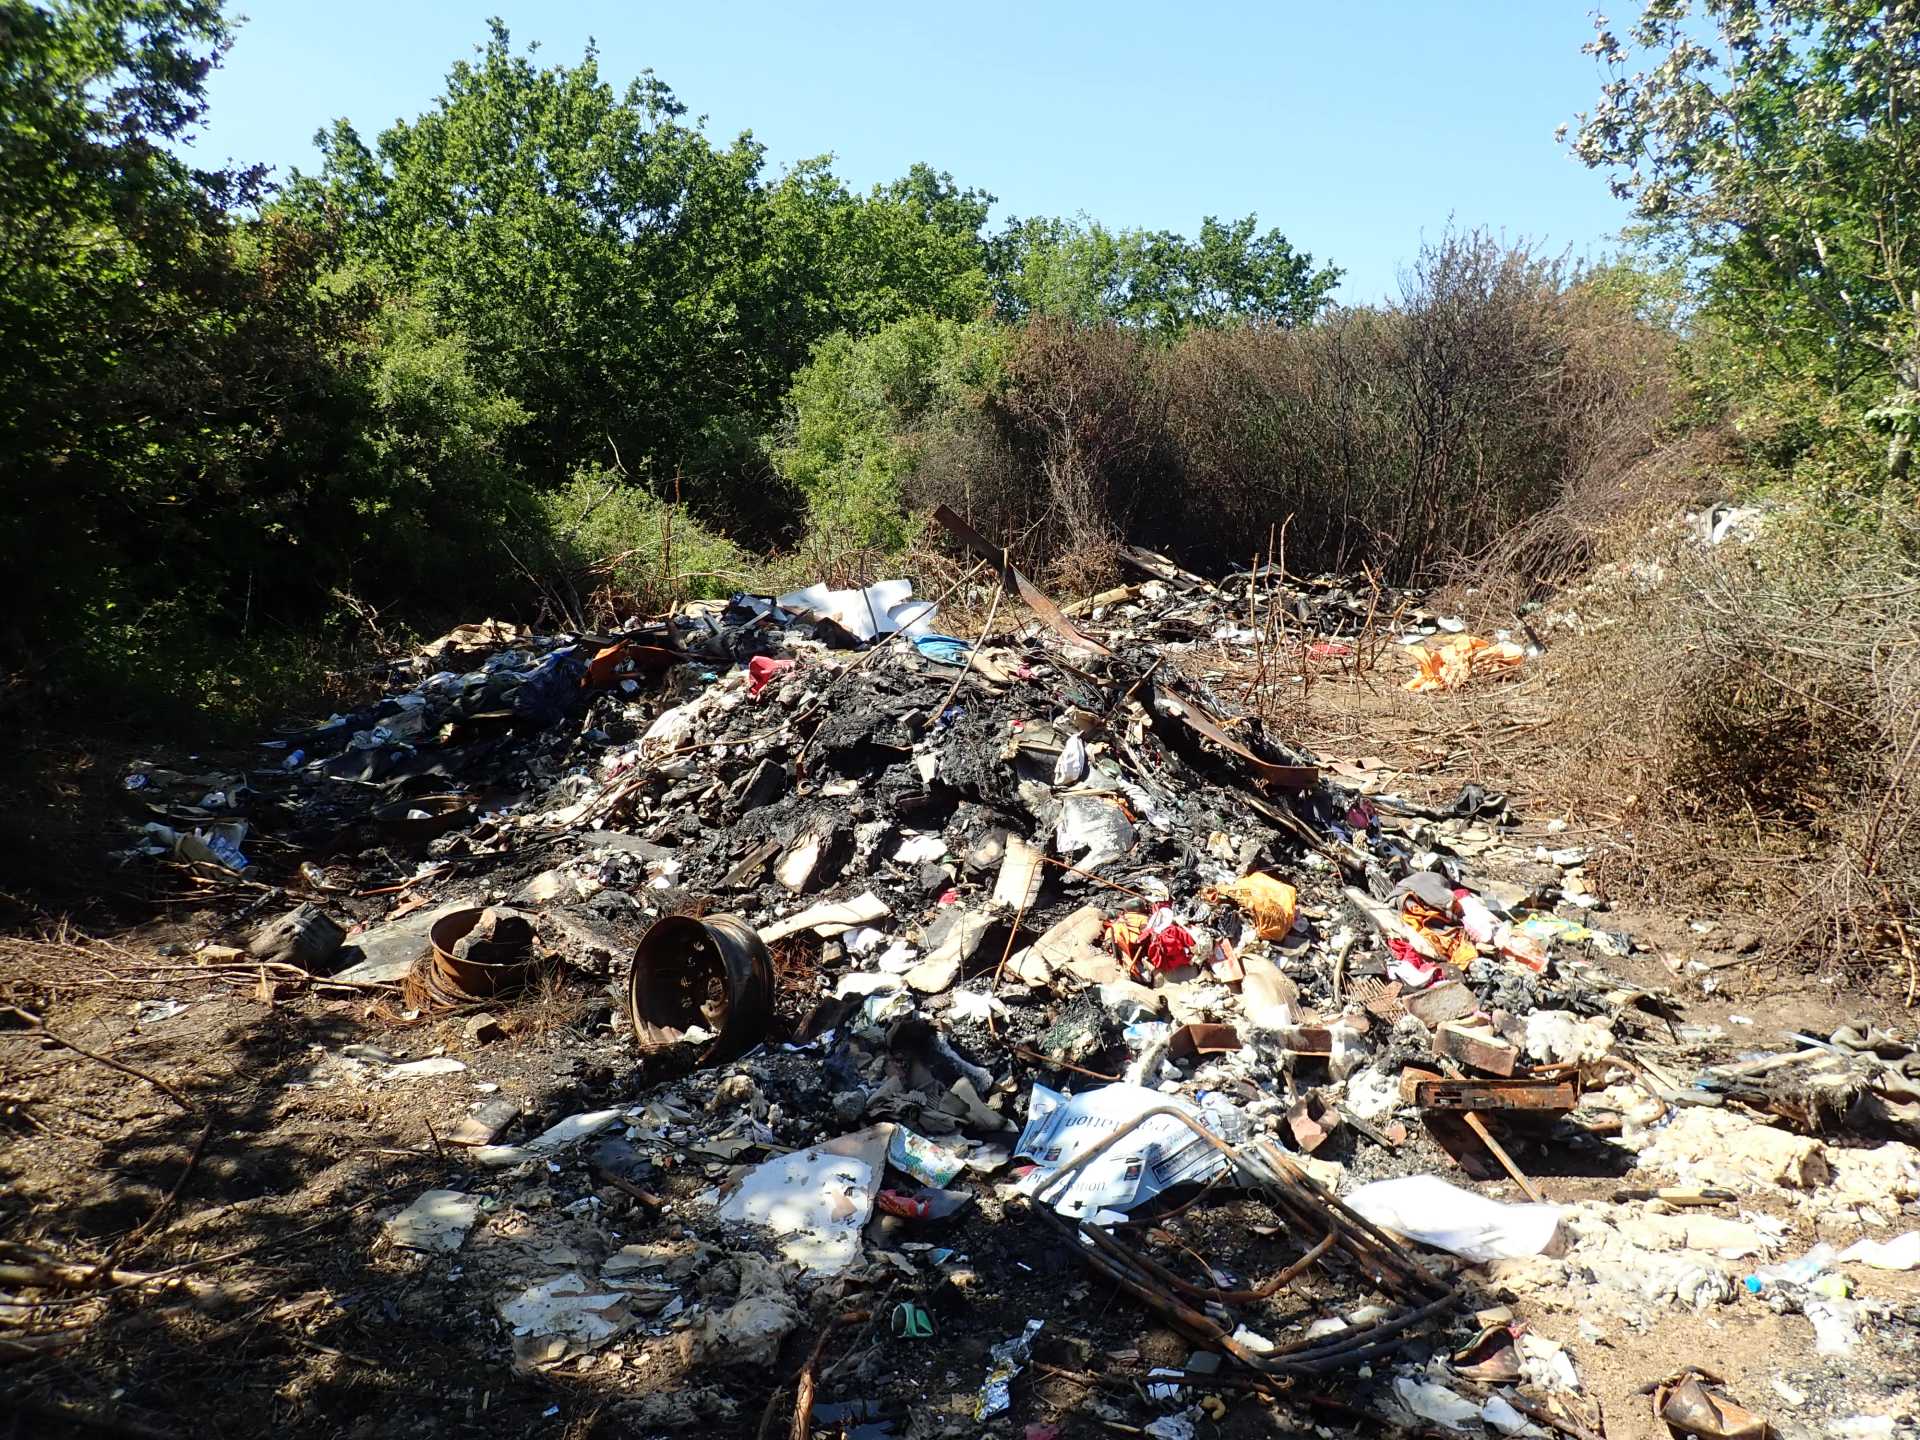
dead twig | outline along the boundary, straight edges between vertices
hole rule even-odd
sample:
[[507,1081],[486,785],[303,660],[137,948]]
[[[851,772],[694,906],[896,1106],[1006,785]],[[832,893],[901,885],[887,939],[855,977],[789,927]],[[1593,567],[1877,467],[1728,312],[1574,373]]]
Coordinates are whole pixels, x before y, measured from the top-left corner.
[[198,1108],[171,1086],[152,1075],[104,1055],[89,1050],[47,1028],[42,1018],[17,1006],[8,1005],[0,1008],[26,1022],[30,1028],[29,1033],[35,1033],[90,1060],[154,1086],[189,1114],[199,1114]]
[[[841,1327],[864,1323],[870,1319],[872,1311],[856,1310],[834,1317],[822,1331],[797,1377],[795,1410],[789,1429],[790,1440],[807,1440],[814,1397],[816,1369],[833,1334]],[[782,1390],[777,1388],[769,1397],[756,1432],[756,1440],[767,1440],[772,1428]]]
[[120,1245],[131,1245],[148,1232],[170,1212],[200,1161],[213,1127],[213,1121],[210,1117],[204,1124],[195,1141],[179,1176],[150,1216],[124,1238]]

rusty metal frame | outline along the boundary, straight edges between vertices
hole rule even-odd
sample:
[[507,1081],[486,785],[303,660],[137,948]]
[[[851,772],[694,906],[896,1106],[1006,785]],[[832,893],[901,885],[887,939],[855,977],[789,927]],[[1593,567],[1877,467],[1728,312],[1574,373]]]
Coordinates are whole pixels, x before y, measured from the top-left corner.
[[[1055,1227],[1088,1265],[1166,1317],[1171,1324],[1201,1344],[1219,1349],[1258,1374],[1287,1379],[1313,1376],[1375,1358],[1398,1347],[1402,1332],[1448,1311],[1460,1303],[1459,1291],[1408,1251],[1402,1243],[1348,1207],[1266,1140],[1241,1148],[1220,1139],[1179,1106],[1165,1105],[1148,1109],[1049,1176],[1033,1195],[1036,1211]],[[1240,1183],[1259,1192],[1294,1233],[1316,1237],[1303,1256],[1264,1285],[1251,1290],[1226,1290],[1184,1282],[1162,1265],[1088,1221],[1073,1222],[1058,1214],[1048,1202],[1073,1176],[1149,1120],[1170,1115],[1226,1158]],[[1236,1326],[1224,1307],[1277,1294],[1316,1264],[1326,1266],[1334,1255],[1357,1270],[1370,1286],[1401,1301],[1398,1308],[1371,1324],[1258,1352],[1232,1339]]]

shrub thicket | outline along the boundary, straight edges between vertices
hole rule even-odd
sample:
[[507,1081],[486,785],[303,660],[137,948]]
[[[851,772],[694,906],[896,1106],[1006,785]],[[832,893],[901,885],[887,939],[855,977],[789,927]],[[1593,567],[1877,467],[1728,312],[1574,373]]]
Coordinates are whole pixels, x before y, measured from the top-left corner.
[[[880,401],[861,410],[866,453],[885,456],[888,485],[854,493],[856,506],[887,506],[896,489],[911,507],[946,500],[1010,543],[1027,565],[1099,574],[1102,554],[1121,542],[1146,542],[1204,569],[1245,562],[1284,526],[1289,563],[1298,570],[1370,565],[1399,580],[1439,574],[1551,510],[1565,517],[1575,501],[1606,511],[1621,478],[1658,449],[1674,408],[1669,379],[1674,339],[1596,273],[1580,273],[1478,234],[1451,236],[1428,248],[1395,306],[1338,310],[1309,326],[1255,323],[1187,331],[1169,345],[1126,327],[1035,318],[1010,331],[988,382],[917,392],[908,404],[871,389]],[[1578,559],[1572,532],[1531,534],[1525,552],[1543,571]],[[795,387],[795,430],[822,429],[838,413],[813,386]],[[783,454],[789,476],[808,475]]]
[[702,524],[687,507],[661,498],[616,472],[596,468],[576,474],[566,485],[540,497],[539,525],[530,528],[537,548],[515,559],[552,609],[555,621],[573,627],[663,610],[678,600],[734,594],[757,579],[757,566],[737,545]]

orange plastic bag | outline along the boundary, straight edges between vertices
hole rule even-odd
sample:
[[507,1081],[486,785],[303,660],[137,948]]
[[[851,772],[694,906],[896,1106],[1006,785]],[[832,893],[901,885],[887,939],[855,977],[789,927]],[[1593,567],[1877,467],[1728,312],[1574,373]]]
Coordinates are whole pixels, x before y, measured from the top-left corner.
[[1405,647],[1420,672],[1404,685],[1407,690],[1417,692],[1443,691],[1461,688],[1477,677],[1516,668],[1525,659],[1525,650],[1510,642],[1489,640],[1466,634],[1453,635],[1437,647],[1411,646]]
[[1259,937],[1264,940],[1278,940],[1288,934],[1293,926],[1297,912],[1297,891],[1293,886],[1266,873],[1251,873],[1211,892],[1214,897],[1232,900],[1253,919]]

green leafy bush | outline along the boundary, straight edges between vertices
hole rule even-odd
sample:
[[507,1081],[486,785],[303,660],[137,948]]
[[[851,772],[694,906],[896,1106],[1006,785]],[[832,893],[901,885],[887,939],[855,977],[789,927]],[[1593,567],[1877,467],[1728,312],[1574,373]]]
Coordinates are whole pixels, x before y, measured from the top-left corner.
[[548,572],[541,577],[553,602],[577,622],[596,604],[655,612],[683,599],[723,597],[753,585],[754,562],[734,543],[702,525],[685,506],[666,501],[612,471],[596,468],[577,473],[566,485],[540,498]]
[[771,452],[775,468],[804,497],[810,526],[848,548],[899,551],[913,535],[902,495],[932,434],[948,428],[1000,380],[1002,336],[994,327],[923,316],[899,321],[865,338],[840,333],[821,343],[788,392],[785,421]]

